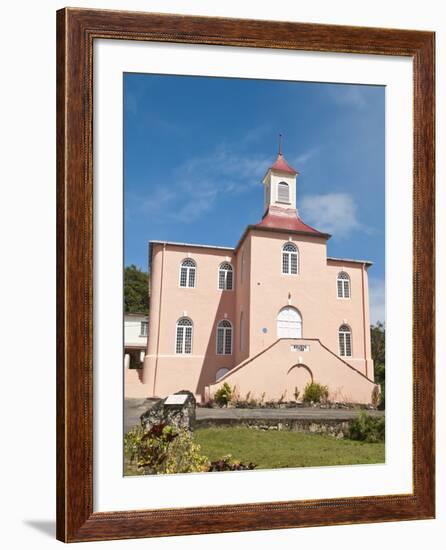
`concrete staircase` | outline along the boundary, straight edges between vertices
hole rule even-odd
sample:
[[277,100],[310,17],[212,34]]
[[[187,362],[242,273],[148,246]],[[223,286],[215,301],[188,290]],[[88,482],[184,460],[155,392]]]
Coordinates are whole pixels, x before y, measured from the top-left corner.
[[212,397],[216,390],[220,388],[225,382],[235,389],[242,400],[249,394],[250,399],[279,400],[287,401],[302,397],[305,385],[309,382],[316,382],[329,387],[329,399],[333,401],[369,404],[372,400],[372,393],[377,385],[359,370],[335,354],[318,339],[292,338],[277,339],[279,340],[258,354],[247,359],[230,371],[216,383],[206,387],[205,392],[205,401]]

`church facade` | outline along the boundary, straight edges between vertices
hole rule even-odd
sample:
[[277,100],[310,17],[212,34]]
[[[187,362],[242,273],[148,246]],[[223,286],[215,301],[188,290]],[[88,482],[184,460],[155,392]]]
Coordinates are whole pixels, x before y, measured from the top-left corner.
[[327,257],[327,245],[330,235],[309,226],[300,219],[296,206],[298,174],[279,151],[277,159],[264,176],[264,214],[261,222],[247,227],[235,248],[159,241],[150,241],[149,258],[151,278],[148,345],[143,370],[144,395],[162,397],[182,389],[193,391],[199,401],[207,401],[225,381],[241,396],[265,400],[292,400],[302,395],[305,385],[312,381],[327,385],[331,400],[370,403],[376,390],[371,352],[368,285],[369,261]]

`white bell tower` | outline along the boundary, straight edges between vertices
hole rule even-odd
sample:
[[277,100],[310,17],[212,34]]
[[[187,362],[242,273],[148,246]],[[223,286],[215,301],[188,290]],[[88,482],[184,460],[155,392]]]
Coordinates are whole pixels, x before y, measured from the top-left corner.
[[292,211],[297,213],[296,202],[296,196],[297,178],[298,172],[288,164],[283,155],[282,150],[282,136],[280,133],[279,138],[279,147],[278,156],[274,164],[268,170],[265,175],[263,180],[264,188],[264,212],[267,212],[271,206],[288,212]]

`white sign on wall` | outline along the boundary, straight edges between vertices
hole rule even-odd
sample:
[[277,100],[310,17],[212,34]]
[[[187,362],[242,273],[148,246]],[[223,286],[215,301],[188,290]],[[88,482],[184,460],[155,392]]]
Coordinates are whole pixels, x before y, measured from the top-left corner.
[[291,346],[291,351],[295,351],[295,352],[299,351],[302,352],[306,352],[310,351],[310,345],[306,344],[294,344],[292,345]]

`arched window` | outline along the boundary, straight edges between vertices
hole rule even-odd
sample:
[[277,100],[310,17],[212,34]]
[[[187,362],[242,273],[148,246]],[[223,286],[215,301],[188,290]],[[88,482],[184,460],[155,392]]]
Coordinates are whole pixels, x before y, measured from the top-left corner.
[[182,317],[177,321],[176,328],[176,354],[192,354],[192,341],[193,325],[192,320],[186,317]]
[[278,187],[278,202],[289,203],[290,201],[289,185],[285,182],[279,182]]
[[337,277],[337,294],[338,298],[350,298],[350,279],[349,275],[345,272],[340,272]]
[[298,273],[298,249],[293,243],[289,242],[283,246],[282,251],[282,274],[290,274],[294,275]]
[[232,324],[226,319],[219,322],[217,326],[217,355],[232,355]]
[[286,306],[280,310],[277,319],[277,338],[302,338],[302,318],[298,310],[291,306]]
[[221,368],[217,371],[216,376],[216,381],[218,381],[220,379],[229,372],[229,369],[227,368]]
[[187,258],[181,263],[180,272],[180,287],[185,287],[194,288],[196,279],[196,264],[193,259]]
[[352,357],[351,331],[349,326],[344,324],[340,326],[339,331],[339,350],[340,356],[347,357]]
[[219,266],[219,273],[218,288],[221,290],[233,290],[233,269],[231,265],[227,261]]

